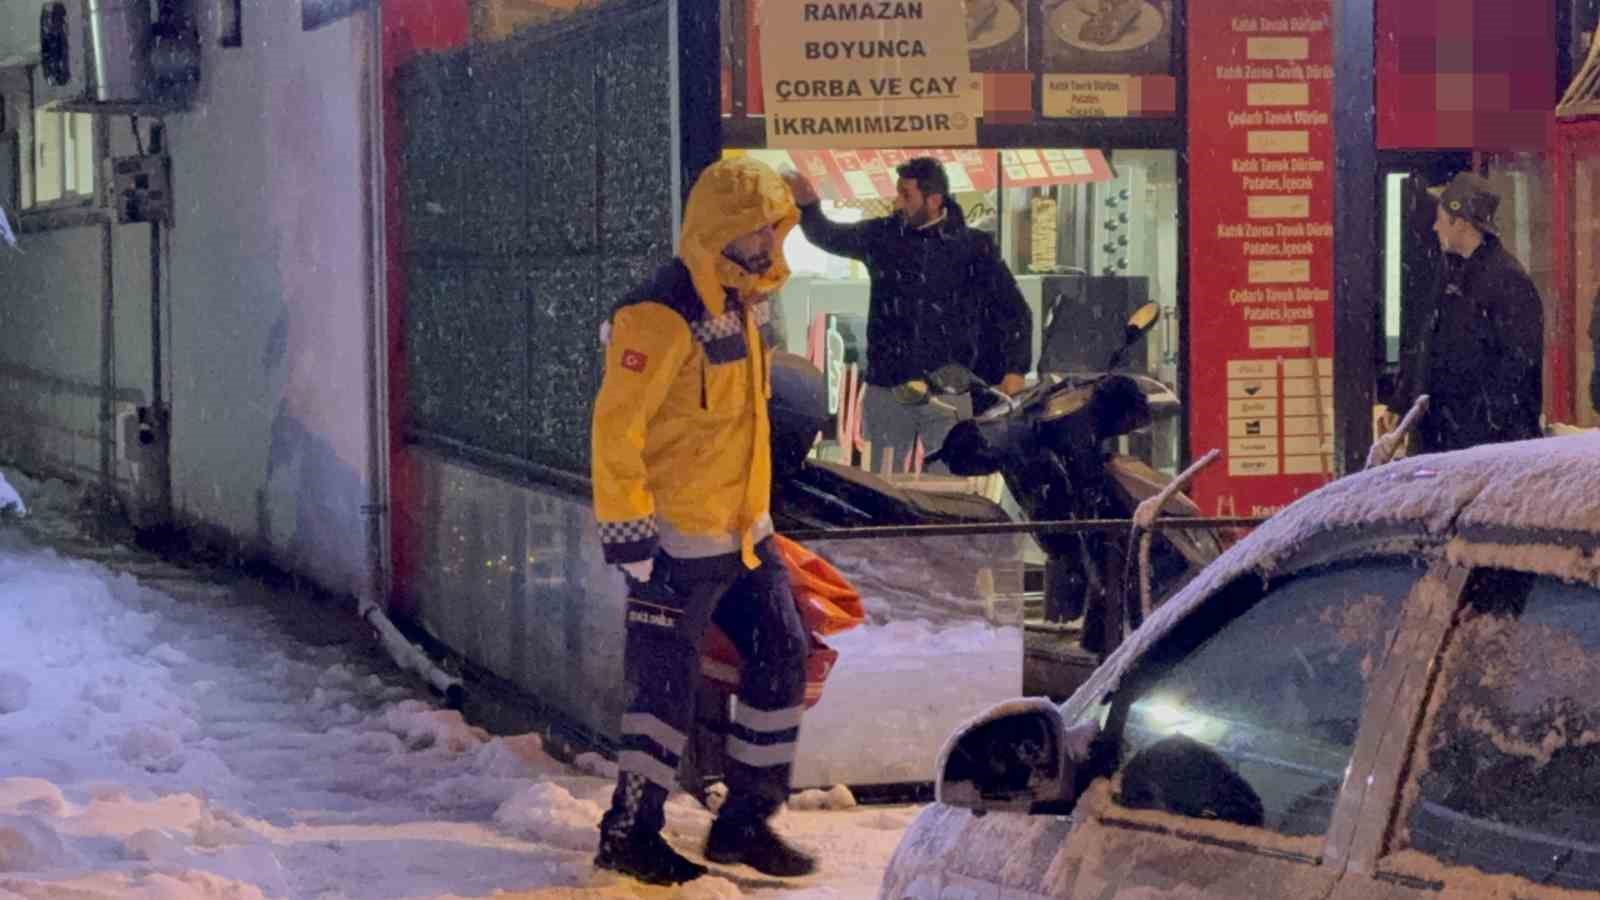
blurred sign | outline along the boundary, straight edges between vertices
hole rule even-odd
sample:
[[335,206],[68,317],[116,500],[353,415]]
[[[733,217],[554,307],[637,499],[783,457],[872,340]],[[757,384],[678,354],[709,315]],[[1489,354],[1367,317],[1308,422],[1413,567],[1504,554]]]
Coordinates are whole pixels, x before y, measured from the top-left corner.
[[1556,104],[1556,27],[1553,3],[1510,4],[1492,0],[1378,0],[1376,12],[1376,129],[1379,149],[1541,149],[1546,144],[1548,119]]

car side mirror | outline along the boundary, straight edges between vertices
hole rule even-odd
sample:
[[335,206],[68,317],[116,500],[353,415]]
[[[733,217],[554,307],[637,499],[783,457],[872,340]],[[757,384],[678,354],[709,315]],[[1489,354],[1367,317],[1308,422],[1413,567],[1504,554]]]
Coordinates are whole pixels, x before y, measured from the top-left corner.
[[1043,698],[1025,698],[1000,704],[960,727],[940,753],[936,771],[936,800],[942,804],[969,809],[980,814],[992,811],[1027,813],[1065,813],[1076,800],[1074,784],[1077,764],[1086,761],[1099,727],[1092,721],[1069,729],[1056,706]]
[[928,374],[927,381],[936,392],[946,395],[956,395],[969,393],[976,387],[988,387],[981,378],[964,366],[952,363],[941,367]]

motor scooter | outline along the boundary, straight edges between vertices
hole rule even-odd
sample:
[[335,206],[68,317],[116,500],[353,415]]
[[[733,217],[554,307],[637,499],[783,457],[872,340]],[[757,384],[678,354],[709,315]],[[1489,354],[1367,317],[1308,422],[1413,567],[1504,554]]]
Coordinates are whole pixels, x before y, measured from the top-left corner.
[[[1108,449],[1110,441],[1150,425],[1154,406],[1176,409],[1177,397],[1156,379],[1117,371],[1126,355],[1159,321],[1160,307],[1152,303],[1139,308],[1127,322],[1123,343],[1111,355],[1103,372],[1048,375],[1016,397],[1006,396],[961,365],[947,365],[926,375],[928,395],[971,393],[976,409],[989,402],[988,410],[958,423],[928,460],[942,462],[953,474],[977,476],[999,472],[1027,517],[1037,521],[1129,519],[1142,502],[1161,493],[1172,480],[1140,460]],[[1061,623],[1083,618],[1081,647],[1097,655],[1109,651],[1124,617],[1113,613],[1132,608],[1121,577],[1128,568],[1129,548],[1114,534],[1094,532],[1037,535],[1046,556],[1044,620]],[[1223,540],[1212,528],[1164,529],[1152,539],[1149,576],[1154,605],[1178,589],[1221,552]],[[1158,510],[1163,517],[1199,517],[1202,510],[1180,491],[1171,491]]]

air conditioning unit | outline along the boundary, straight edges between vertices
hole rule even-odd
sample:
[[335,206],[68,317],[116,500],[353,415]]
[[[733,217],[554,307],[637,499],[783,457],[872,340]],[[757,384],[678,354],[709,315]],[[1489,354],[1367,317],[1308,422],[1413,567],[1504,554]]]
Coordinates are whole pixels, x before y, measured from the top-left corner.
[[[198,77],[199,46],[179,6],[168,0],[47,0],[40,7],[40,63],[35,75],[35,101],[50,108],[107,113],[171,112],[186,106]],[[152,8],[159,3],[162,17],[152,18]]]

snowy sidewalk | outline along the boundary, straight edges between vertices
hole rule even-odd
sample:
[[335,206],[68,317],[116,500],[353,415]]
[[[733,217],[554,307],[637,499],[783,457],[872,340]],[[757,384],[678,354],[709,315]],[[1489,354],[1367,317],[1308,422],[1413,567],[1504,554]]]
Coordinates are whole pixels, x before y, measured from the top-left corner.
[[[591,868],[595,826],[612,785],[597,757],[585,775],[548,757],[536,736],[494,738],[432,703],[344,618],[320,620],[304,598],[274,594],[252,581],[207,582],[203,575],[180,577],[158,560],[114,548],[95,554],[146,576],[145,584],[124,572],[38,547],[0,518],[0,898],[246,898],[623,897],[875,897],[885,863],[916,809],[907,807],[785,812],[780,828],[820,854],[823,871],[804,882],[782,884],[745,869],[726,870],[678,890],[648,889]],[[70,533],[65,489],[7,474],[29,506],[31,527],[57,536]],[[669,838],[696,852],[710,816],[681,795],[669,805]]]

